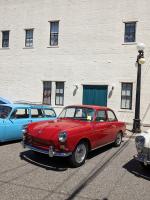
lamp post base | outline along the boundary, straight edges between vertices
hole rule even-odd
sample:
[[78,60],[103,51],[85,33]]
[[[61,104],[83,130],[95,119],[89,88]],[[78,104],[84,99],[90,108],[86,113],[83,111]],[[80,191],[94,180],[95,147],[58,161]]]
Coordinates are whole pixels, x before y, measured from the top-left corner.
[[140,121],[142,120],[138,119],[134,119],[133,122],[133,127],[132,132],[135,133],[141,133],[141,126]]

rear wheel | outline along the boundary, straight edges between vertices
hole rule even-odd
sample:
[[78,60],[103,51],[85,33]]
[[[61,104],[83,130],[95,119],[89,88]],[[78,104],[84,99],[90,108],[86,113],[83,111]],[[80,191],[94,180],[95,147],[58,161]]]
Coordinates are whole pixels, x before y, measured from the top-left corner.
[[85,161],[87,156],[88,150],[88,144],[85,142],[80,142],[76,147],[70,158],[70,162],[73,167],[78,167],[82,165],[82,163],[83,165]]
[[119,132],[116,137],[116,139],[114,143],[114,147],[115,146],[117,147],[121,145],[122,139],[122,134],[123,133]]

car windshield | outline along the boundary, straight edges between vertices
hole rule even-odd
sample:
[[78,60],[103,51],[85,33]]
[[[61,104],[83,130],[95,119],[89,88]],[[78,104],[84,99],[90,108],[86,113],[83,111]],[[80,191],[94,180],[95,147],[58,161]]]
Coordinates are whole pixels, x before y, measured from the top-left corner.
[[81,120],[88,121],[92,121],[94,117],[95,111],[94,109],[82,107],[68,107],[64,109],[60,114],[58,118],[68,118]]
[[12,109],[12,108],[8,106],[4,106],[0,105],[0,118],[4,119],[7,118],[10,113]]

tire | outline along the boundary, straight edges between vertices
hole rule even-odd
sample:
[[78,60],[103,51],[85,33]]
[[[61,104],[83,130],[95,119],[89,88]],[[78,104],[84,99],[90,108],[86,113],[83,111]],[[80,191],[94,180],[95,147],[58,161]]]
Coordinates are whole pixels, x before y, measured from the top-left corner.
[[119,132],[116,137],[114,144],[115,147],[119,147],[121,145],[122,141],[122,134],[123,133]]
[[78,143],[78,144],[72,154],[69,161],[70,161],[71,166],[74,167],[78,167],[84,164],[87,157],[88,151],[88,144],[85,142],[82,142]]

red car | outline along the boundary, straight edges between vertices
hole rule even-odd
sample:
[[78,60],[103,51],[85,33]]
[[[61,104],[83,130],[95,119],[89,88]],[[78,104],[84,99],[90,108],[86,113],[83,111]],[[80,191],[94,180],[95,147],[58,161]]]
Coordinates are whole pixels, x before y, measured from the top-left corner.
[[86,105],[82,105],[78,106],[69,106],[65,107],[59,116],[58,119],[51,121],[38,122],[29,124],[23,131],[24,133],[23,142],[23,146],[28,148],[34,151],[49,155],[49,157],[57,156],[62,157],[69,157],[71,163],[74,167],[78,167],[84,163],[88,153],[90,151],[108,144],[112,143],[116,146],[120,146],[125,130],[125,123],[118,121],[113,111],[109,108],[105,107]]

